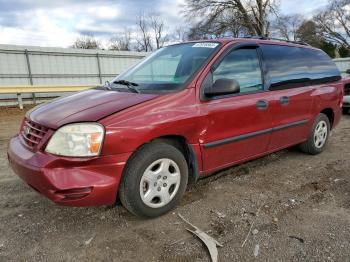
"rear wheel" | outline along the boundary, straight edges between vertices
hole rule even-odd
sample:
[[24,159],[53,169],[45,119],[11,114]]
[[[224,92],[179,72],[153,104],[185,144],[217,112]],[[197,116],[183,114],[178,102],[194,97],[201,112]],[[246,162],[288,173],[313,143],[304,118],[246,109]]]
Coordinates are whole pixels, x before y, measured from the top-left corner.
[[344,107],[342,108],[343,114],[349,114],[350,108]]
[[307,140],[302,144],[300,146],[301,150],[306,153],[314,155],[321,153],[324,149],[328,141],[328,139],[330,131],[330,122],[328,118],[325,114],[321,113],[317,116],[317,117],[313,125],[310,133]]
[[167,212],[173,208],[179,200],[185,191],[188,179],[188,170],[187,163],[182,153],[176,148],[170,145],[163,143],[158,143],[154,142],[145,145],[134,154],[128,162],[124,172],[123,177],[119,191],[119,197],[124,207],[134,214],[143,217],[154,217],[159,216]]

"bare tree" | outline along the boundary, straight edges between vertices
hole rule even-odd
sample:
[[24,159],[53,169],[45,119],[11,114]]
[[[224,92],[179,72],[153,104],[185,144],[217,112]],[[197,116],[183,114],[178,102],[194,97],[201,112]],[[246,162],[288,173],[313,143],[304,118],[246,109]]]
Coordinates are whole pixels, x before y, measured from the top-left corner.
[[324,37],[328,40],[336,43],[349,49],[350,47],[350,9],[349,11],[350,4],[350,0],[331,0],[328,6],[322,11],[315,15],[314,20],[316,24],[318,29],[318,33]]
[[232,10],[223,10],[219,15],[215,15],[197,23],[191,27],[189,31],[188,38],[192,40],[199,39],[207,39],[227,36],[227,35],[235,37],[244,36],[249,34],[246,27],[242,26],[242,21],[238,18],[239,16],[236,12],[232,12]]
[[[209,0],[186,0],[185,11],[187,17],[191,17],[195,15],[198,18],[204,17],[201,21],[202,25],[208,25],[213,22],[217,23],[216,28],[220,29],[221,33],[227,31],[233,31],[237,35],[242,30],[251,35],[268,36],[270,23],[268,18],[270,14],[276,13],[277,8],[276,4],[276,0],[215,0],[217,1]],[[235,24],[234,31],[231,27]]]
[[303,23],[305,19],[302,15],[296,14],[294,15],[290,15],[278,16],[273,27],[277,32],[278,36],[284,39],[289,40],[297,41],[297,31]]
[[147,18],[144,14],[142,14],[138,16],[137,20],[138,32],[139,34],[137,40],[138,48],[137,46],[138,51],[146,51],[144,52],[152,51],[153,47],[152,49],[151,36],[149,30],[149,22]]
[[109,42],[110,42],[109,49],[111,50],[126,51],[130,51],[131,49],[131,34],[130,30],[125,30],[124,32],[119,35],[112,37]]
[[72,46],[72,48],[83,49],[100,49],[101,47],[101,45],[99,41],[94,38],[94,36],[90,35],[82,35],[76,39]]
[[182,26],[177,26],[174,31],[174,36],[175,40],[181,42],[186,41],[187,37],[187,33],[185,28]]
[[154,34],[154,38],[156,46],[156,49],[163,47],[165,41],[164,32],[164,28],[165,26],[164,21],[159,14],[153,14],[149,15],[149,22]]

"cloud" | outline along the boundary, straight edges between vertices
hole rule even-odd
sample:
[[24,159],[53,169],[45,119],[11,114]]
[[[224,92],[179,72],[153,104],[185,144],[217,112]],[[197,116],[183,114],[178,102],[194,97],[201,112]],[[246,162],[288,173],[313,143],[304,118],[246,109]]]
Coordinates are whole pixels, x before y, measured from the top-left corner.
[[[77,37],[81,34],[93,34],[102,42],[106,41],[114,35],[124,31],[127,28],[136,30],[136,17],[142,13],[149,13],[153,12],[158,13],[164,18],[166,25],[165,29],[167,33],[171,32],[176,27],[185,24],[185,20],[182,15],[181,11],[181,7],[185,2],[185,0],[62,0],[58,1],[38,0],[0,0],[0,44],[14,44],[48,46],[61,46],[66,47],[72,44]],[[299,13],[310,14],[314,9],[324,6],[329,0],[296,0],[292,1],[288,0],[281,0],[281,10],[285,13]]]
[[165,0],[161,1],[155,0],[136,0],[124,1],[106,0],[102,1],[94,0],[65,0],[57,1],[35,0],[18,0],[10,1],[0,0],[0,44],[18,44],[48,46],[62,46],[66,47],[72,44],[79,34],[93,34],[103,42],[110,38],[115,34],[122,32],[127,28],[136,28],[136,17],[142,12],[146,13],[153,12],[159,12],[166,18],[166,22],[169,27],[173,27],[180,23],[182,18],[178,11],[179,9],[178,4],[183,0]]
[[286,14],[303,14],[307,16],[311,16],[314,11],[318,9],[320,9],[324,7],[328,4],[329,0],[306,0],[308,1],[302,0],[292,0],[294,1],[288,0],[282,0],[281,3],[281,11]]
[[24,11],[19,14],[14,12],[10,13],[13,16],[8,18],[13,23],[1,23],[0,28],[0,43],[11,44],[33,45],[48,46],[68,46],[78,35],[73,31],[69,30],[69,26],[64,19],[63,12],[59,15],[56,9],[54,14],[48,12],[44,9],[33,9],[28,12]]

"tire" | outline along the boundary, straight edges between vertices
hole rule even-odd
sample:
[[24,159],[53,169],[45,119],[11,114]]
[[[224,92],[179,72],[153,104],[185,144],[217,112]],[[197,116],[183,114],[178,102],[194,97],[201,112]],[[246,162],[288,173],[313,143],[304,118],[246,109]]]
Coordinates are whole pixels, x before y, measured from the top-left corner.
[[150,218],[162,215],[174,208],[186,190],[188,179],[188,168],[186,160],[183,154],[175,147],[164,143],[156,142],[151,142],[143,146],[131,156],[124,170],[119,192],[120,201],[126,209],[137,216]]
[[350,110],[350,108],[344,107],[342,109],[343,114],[349,114]]
[[[325,148],[327,144],[330,132],[330,123],[329,119],[325,114],[321,113],[316,117],[316,119],[313,125],[310,133],[307,140],[305,142],[300,145],[300,149],[304,152],[312,155],[316,155],[324,151]],[[322,129],[324,132],[319,131]]]

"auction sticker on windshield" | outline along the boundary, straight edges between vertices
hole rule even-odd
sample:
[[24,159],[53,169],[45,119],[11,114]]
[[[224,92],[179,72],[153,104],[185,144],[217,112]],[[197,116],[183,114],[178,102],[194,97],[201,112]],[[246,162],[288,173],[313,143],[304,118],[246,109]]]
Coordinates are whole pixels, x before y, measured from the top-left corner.
[[218,46],[218,43],[204,42],[206,43],[197,43],[192,46],[192,47],[196,47],[209,48],[214,48]]

